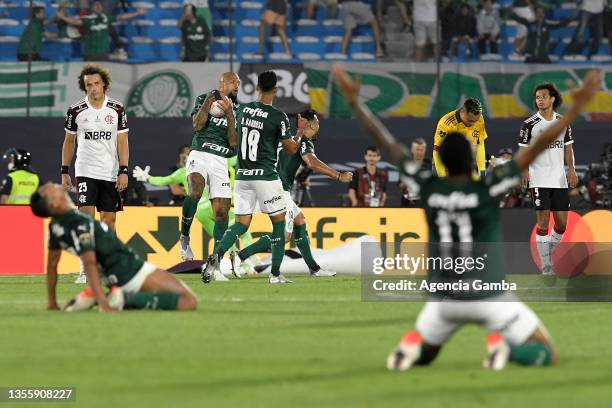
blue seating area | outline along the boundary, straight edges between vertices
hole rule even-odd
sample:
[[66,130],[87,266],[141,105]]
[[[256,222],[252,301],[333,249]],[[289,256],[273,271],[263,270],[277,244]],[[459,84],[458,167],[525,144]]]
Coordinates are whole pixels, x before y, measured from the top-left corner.
[[[264,56],[256,54],[259,47],[258,39],[259,21],[265,5],[265,0],[233,1],[234,9],[230,10],[227,0],[210,0],[213,19],[213,40],[209,48],[212,61],[223,61],[229,59],[231,46],[237,61],[279,61],[286,62],[338,60],[374,61],[375,45],[370,25],[360,26],[355,30],[346,56],[340,54],[342,37],[344,33],[342,21],[327,19],[327,11],[319,6],[314,20],[305,20],[305,0],[289,3],[287,34],[293,55],[285,55],[279,36],[267,34],[266,52]],[[126,63],[137,63],[157,61],[179,61],[181,51],[180,30],[175,26],[182,13],[183,0],[146,0],[130,2],[130,7],[142,7],[148,9],[146,14],[130,21],[116,23],[115,28],[121,38],[126,42],[129,58]],[[0,0],[0,61],[14,61],[17,44],[29,17],[28,0]],[[82,45],[79,39],[65,40],[46,40],[41,53],[43,58],[62,61],[82,60]],[[517,24],[511,20],[502,24],[498,61],[513,61],[513,44],[517,30]],[[552,43],[553,60],[559,60],[573,33],[576,21],[569,26],[551,32]],[[476,61],[480,59],[475,41],[469,54],[464,46],[460,44],[457,55],[449,61],[463,62]],[[550,19],[562,19],[570,16],[576,4],[569,2],[549,11]],[[52,19],[58,6],[57,0],[36,0],[35,5],[45,5],[47,17]],[[599,51],[603,61],[610,53],[610,46],[604,38]],[[382,24],[383,42],[392,38],[401,43],[402,39],[386,32]],[[512,2],[508,0],[497,0],[496,7],[502,7]],[[55,25],[48,25],[47,31],[57,31]],[[75,16],[76,9],[69,9],[67,14]],[[234,21],[230,28],[229,18],[233,15]],[[230,33],[234,33],[234,40],[230,41]]]

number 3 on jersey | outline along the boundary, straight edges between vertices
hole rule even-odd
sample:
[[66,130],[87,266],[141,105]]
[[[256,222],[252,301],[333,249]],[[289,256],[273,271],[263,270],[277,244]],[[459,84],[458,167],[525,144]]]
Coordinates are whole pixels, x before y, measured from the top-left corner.
[[260,137],[260,133],[258,130],[254,129],[249,130],[247,127],[242,127],[242,131],[241,150],[243,160],[249,160],[255,162],[257,158],[258,145]]

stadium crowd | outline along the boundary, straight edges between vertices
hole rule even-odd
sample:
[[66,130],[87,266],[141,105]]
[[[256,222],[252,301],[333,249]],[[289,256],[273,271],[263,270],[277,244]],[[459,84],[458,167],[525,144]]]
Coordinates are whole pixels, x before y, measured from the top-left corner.
[[[237,60],[254,61],[338,59],[396,61],[431,61],[440,56],[445,60],[523,60],[527,62],[585,61],[595,56],[597,61],[607,61],[610,53],[608,41],[612,36],[612,9],[609,0],[441,0],[437,2],[426,0],[314,0],[300,1],[274,0],[237,3],[235,12],[230,14],[226,3],[204,0],[186,0],[182,2],[133,2],[113,0],[93,1],[86,0],[40,3],[23,15],[26,26],[21,28],[18,9],[24,8],[6,0],[0,3],[0,38],[8,43],[11,34],[20,34],[15,56],[18,60],[41,59],[41,50],[48,45],[44,40],[73,42],[71,55],[51,55],[52,59],[81,59],[80,42],[85,46],[81,56],[86,60],[126,60],[130,62],[144,62],[158,60],[206,61],[229,59],[231,41]],[[7,60],[4,50],[0,57]],[[175,53],[165,51],[169,46]]]

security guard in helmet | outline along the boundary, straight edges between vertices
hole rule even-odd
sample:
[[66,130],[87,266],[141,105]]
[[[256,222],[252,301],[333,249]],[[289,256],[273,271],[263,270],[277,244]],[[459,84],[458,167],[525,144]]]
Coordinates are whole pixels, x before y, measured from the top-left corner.
[[4,153],[3,158],[9,162],[8,167],[9,171],[0,188],[0,204],[18,205],[22,204],[27,206],[30,202],[30,197],[37,189],[39,185],[39,176],[34,170],[30,168],[31,154],[24,149],[10,148]]

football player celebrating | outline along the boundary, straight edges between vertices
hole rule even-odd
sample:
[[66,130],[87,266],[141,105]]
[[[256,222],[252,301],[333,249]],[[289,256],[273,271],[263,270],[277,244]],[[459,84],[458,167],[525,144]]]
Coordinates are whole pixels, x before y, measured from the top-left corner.
[[[536,237],[536,244],[542,264],[542,275],[554,275],[552,268],[551,257],[552,251],[561,240],[565,231],[567,222],[567,215],[570,205],[568,187],[574,188],[578,180],[574,165],[572,128],[569,126],[561,131],[558,136],[547,148],[529,167],[523,174],[523,185],[531,191],[533,201],[536,211],[537,226]],[[535,102],[538,112],[524,122],[519,135],[519,151],[526,148],[538,138],[548,128],[561,119],[561,115],[556,112],[562,104],[562,97],[558,89],[551,83],[537,85],[534,92]],[[554,227],[550,237],[548,233],[550,214],[551,210],[554,218]],[[565,170],[565,162],[569,168],[566,176]]]
[[[565,115],[549,127],[511,161],[494,169],[486,178],[474,182],[472,175],[474,161],[471,144],[461,133],[447,134],[439,149],[440,158],[448,172],[448,178],[439,178],[410,160],[407,148],[398,142],[358,99],[358,87],[337,64],[333,69],[335,80],[357,117],[377,144],[399,163],[402,181],[418,189],[425,204],[425,211],[432,242],[495,242],[501,240],[499,201],[506,191],[519,183],[521,174],[572,122],[601,86],[601,78],[595,70],[585,77],[583,85],[572,93],[574,104]],[[416,329],[406,333],[395,350],[390,354],[387,363],[389,369],[405,370],[414,365],[428,365],[434,360],[443,345],[458,328],[467,323],[474,323],[485,327],[490,333],[487,340],[488,353],[483,363],[484,367],[499,370],[509,361],[524,365],[547,365],[556,363],[557,356],[546,330],[533,311],[508,292],[490,294],[486,300],[462,300],[454,298],[454,292],[444,292],[442,299],[429,298],[416,321]],[[471,197],[456,205],[452,205],[451,197]],[[458,279],[462,275],[451,276],[447,279]]]
[[[84,99],[68,108],[65,121],[65,136],[62,148],[61,176],[63,185],[69,190],[73,185],[69,174],[76,141],[77,149],[75,164],[77,203],[81,211],[93,217],[96,209],[100,212],[101,219],[109,228],[111,232],[115,231],[116,212],[122,210],[121,192],[128,186],[128,164],[129,156],[127,116],[123,105],[118,101],[106,96],[111,83],[111,77],[109,71],[98,65],[85,65],[78,78],[79,87],[86,95]],[[76,283],[87,283],[82,265]]]
[[[304,129],[300,127],[294,139],[292,136],[289,121],[286,114],[272,106],[277,90],[277,75],[272,71],[266,71],[258,75],[257,89],[260,100],[240,106],[237,114],[238,134],[237,152],[238,162],[234,192],[236,221],[232,227],[226,231],[214,254],[209,257],[202,269],[202,280],[206,283],[212,279],[225,280],[219,269],[220,261],[238,237],[248,230],[257,204],[263,213],[269,214],[273,229],[270,241],[272,256],[271,273],[269,279],[270,284],[291,283],[280,272],[280,267],[284,254],[285,213],[286,209],[282,184],[277,171],[277,147],[281,144],[283,149],[291,156],[298,151]],[[305,126],[304,120],[300,125]]]
[[191,114],[194,133],[190,153],[187,159],[186,168],[189,189],[189,193],[185,198],[182,208],[182,215],[180,245],[180,255],[183,260],[193,260],[193,253],[189,244],[189,233],[204,187],[208,186],[208,193],[215,215],[214,238],[216,247],[228,226],[228,215],[231,198],[231,190],[228,170],[227,159],[234,155],[234,147],[236,143],[236,133],[235,110],[238,106],[237,99],[240,83],[238,75],[232,72],[226,72],[221,77],[219,83],[219,90],[214,90],[207,94],[203,94],[197,97],[194,108]]
[[[285,219],[285,241],[289,242],[293,233],[295,243],[309,268],[311,276],[336,276],[335,272],[322,269],[314,259],[311,252],[304,214],[293,200],[290,193],[297,171],[303,163],[317,173],[323,174],[343,183],[349,183],[354,175],[350,172],[339,172],[331,168],[323,162],[315,155],[313,141],[316,141],[319,129],[319,119],[312,110],[308,110],[297,116],[298,128],[302,127],[299,122],[303,121],[307,122],[297,154],[291,155],[284,150],[280,148],[278,163],[278,172],[282,183],[285,203],[287,209]],[[238,252],[233,250],[230,257],[232,269],[239,268],[243,261],[257,253],[270,251],[271,235],[264,235],[258,241]]]
[[[56,299],[57,267],[63,249],[81,258],[90,288],[79,295],[79,302],[85,303],[87,308],[97,303],[101,311],[115,311],[127,308],[142,309],[191,310],[197,308],[197,298],[189,288],[167,271],[162,270],[143,260],[128,247],[120,241],[107,225],[82,212],[77,211],[66,191],[61,185],[48,183],[41,187],[32,195],[31,206],[33,213],[40,217],[52,217],[49,228],[47,271],[48,310],[59,310]],[[107,299],[104,293],[100,279],[112,290]]]
[[449,112],[439,120],[434,137],[433,158],[434,168],[438,176],[442,177],[446,177],[448,173],[439,153],[440,146],[446,135],[452,132],[457,132],[463,134],[472,144],[475,151],[475,158],[476,164],[475,169],[480,176],[484,176],[486,168],[485,141],[488,137],[485,127],[484,119],[482,115],[482,106],[479,100],[474,98],[468,98],[460,109]]

